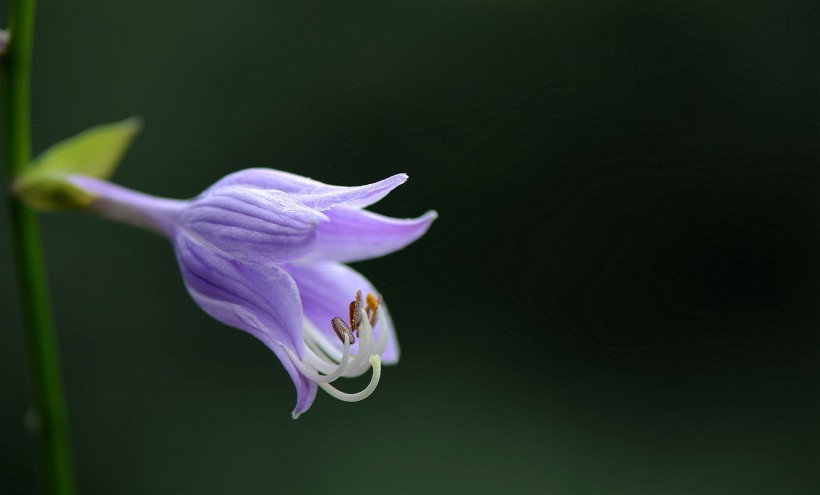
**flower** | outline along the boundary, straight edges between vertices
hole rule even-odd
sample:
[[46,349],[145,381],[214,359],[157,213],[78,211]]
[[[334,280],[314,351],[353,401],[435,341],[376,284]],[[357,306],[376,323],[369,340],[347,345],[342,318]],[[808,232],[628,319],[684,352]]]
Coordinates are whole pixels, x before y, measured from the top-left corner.
[[[375,389],[381,375],[381,365],[398,362],[399,348],[390,315],[370,281],[344,263],[379,257],[400,249],[421,237],[438,215],[433,210],[416,219],[394,219],[364,210],[408,179],[404,173],[361,187],[332,186],[286,172],[269,169],[248,169],[228,175],[192,200],[173,200],[149,196],[90,176],[70,175],[69,182],[93,198],[86,209],[102,216],[154,231],[171,239],[187,290],[198,305],[211,316],[225,324],[246,331],[262,341],[278,357],[296,385],[297,397],[294,419],[310,407],[319,386],[340,400],[352,401],[364,399]],[[330,383],[339,378],[360,376],[372,368],[371,384],[357,394],[342,393]]]

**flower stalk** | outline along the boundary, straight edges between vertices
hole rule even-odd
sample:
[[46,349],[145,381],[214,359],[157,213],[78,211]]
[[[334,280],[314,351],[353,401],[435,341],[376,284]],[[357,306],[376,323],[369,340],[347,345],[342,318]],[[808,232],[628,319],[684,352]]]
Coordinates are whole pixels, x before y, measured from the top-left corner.
[[[34,210],[9,194],[8,202],[11,232],[18,284],[18,293],[30,367],[30,382],[33,404],[26,421],[37,439],[44,493],[55,494],[65,495],[74,493],[74,479],[70,454],[67,419],[62,389],[58,353],[52,322],[38,222]],[[31,157],[30,120],[30,83],[35,7],[35,0],[11,0],[8,30],[3,37],[5,51],[2,55],[2,93],[3,159],[9,181],[21,175],[29,165]]]

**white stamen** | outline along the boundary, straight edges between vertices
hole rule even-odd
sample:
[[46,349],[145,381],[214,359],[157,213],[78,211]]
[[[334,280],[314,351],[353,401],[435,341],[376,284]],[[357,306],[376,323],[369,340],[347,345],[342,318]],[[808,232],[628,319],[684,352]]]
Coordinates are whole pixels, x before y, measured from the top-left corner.
[[354,402],[362,400],[368,397],[377,388],[381,373],[381,357],[375,354],[370,356],[369,361],[373,369],[373,373],[370,382],[366,388],[358,393],[350,394],[342,392],[331,385],[327,383],[321,383],[318,385],[332,396],[340,400],[348,402]]
[[328,383],[333,381],[342,376],[344,373],[349,361],[349,355],[350,345],[348,335],[345,335],[343,354],[341,361],[337,367],[326,375],[320,375],[316,369],[310,369],[302,362],[297,359],[295,361],[292,351],[286,349],[297,368],[310,379],[318,383]]
[[[383,355],[386,349],[388,341],[387,336],[387,332],[385,329],[386,325],[383,323],[378,340],[376,346],[376,352],[379,356]],[[384,321],[383,315],[381,313],[381,308],[377,308],[377,313],[378,321]]]
[[[352,402],[361,400],[369,396],[377,387],[381,373],[381,354],[385,351],[387,344],[387,331],[381,331],[377,343],[375,339],[374,330],[364,309],[360,307],[359,314],[361,321],[358,330],[358,340],[356,344],[355,354],[352,355],[349,335],[344,335],[343,347],[340,351],[334,339],[330,339],[308,321],[304,319],[302,336],[306,346],[304,357],[300,359],[290,349],[285,349],[289,357],[300,372],[318,385],[332,396],[340,400]],[[352,394],[343,392],[329,384],[341,377],[355,378],[362,375],[371,367],[373,371],[369,384],[362,391]]]
[[362,322],[359,328],[360,344],[357,356],[353,363],[351,363],[352,370],[350,376],[359,376],[365,373],[370,366],[369,357],[374,354],[375,348],[373,340],[373,330],[367,318],[363,318]]

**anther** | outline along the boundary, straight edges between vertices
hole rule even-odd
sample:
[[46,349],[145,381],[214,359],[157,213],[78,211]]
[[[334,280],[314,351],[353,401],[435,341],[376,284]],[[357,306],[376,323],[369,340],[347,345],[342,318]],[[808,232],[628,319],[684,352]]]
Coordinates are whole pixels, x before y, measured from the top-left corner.
[[356,294],[355,300],[350,303],[349,309],[349,313],[350,329],[358,335],[359,326],[361,325],[360,309],[364,306],[364,302],[362,293],[359,289]]
[[335,333],[343,344],[345,340],[345,335],[347,335],[350,342],[348,343],[352,344],[356,342],[350,327],[339,317],[334,317],[331,321],[331,325]]
[[382,297],[380,294],[377,299],[372,293],[368,293],[366,300],[367,306],[368,306],[366,312],[370,323],[373,328],[376,324],[377,320],[377,310],[382,303]]

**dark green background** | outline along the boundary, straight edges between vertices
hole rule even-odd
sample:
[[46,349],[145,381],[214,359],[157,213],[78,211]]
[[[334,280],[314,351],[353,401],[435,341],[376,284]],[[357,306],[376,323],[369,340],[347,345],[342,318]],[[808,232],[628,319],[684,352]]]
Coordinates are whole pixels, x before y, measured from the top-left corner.
[[[85,494],[324,493],[808,494],[820,491],[820,76],[818,2],[485,1],[361,2],[41,0],[37,25],[33,96],[34,139],[36,151],[87,127],[137,114],[148,123],[115,177],[118,183],[162,196],[191,197],[223,175],[248,166],[271,166],[336,184],[357,185],[406,171],[412,179],[373,209],[394,216],[416,216],[433,207],[442,215],[422,241],[395,255],[354,265],[377,285],[391,305],[403,350],[401,365],[386,369],[378,392],[365,402],[347,405],[320,393],[312,409],[296,422],[288,417],[296,399],[292,384],[275,357],[258,341],[209,319],[187,296],[167,241],[147,233],[78,214],[45,214],[43,226],[80,488]],[[22,427],[27,401],[26,371],[7,235],[0,244],[0,493],[33,493],[37,486],[32,449]],[[0,232],[9,232],[4,208],[0,215]]]

